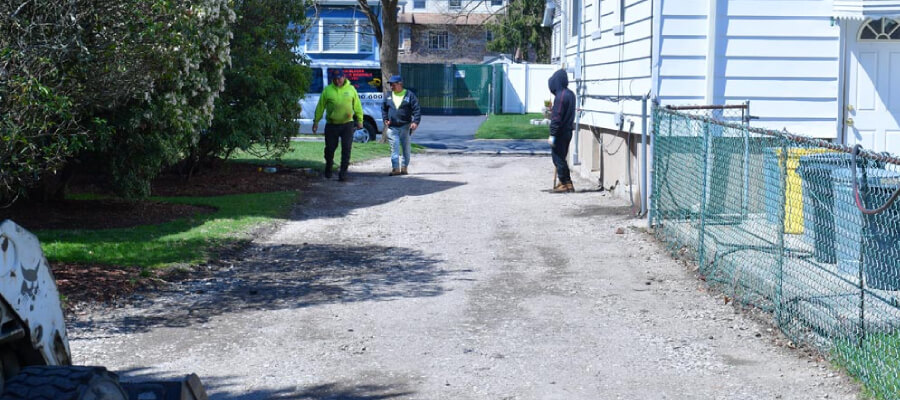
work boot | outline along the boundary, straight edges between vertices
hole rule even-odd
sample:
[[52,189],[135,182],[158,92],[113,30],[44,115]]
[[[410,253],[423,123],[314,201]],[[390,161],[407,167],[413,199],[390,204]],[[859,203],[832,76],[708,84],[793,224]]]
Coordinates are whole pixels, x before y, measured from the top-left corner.
[[342,181],[346,181],[348,179],[347,172],[346,170],[341,170],[338,175],[338,180],[344,182]]
[[569,188],[567,184],[560,182],[552,189],[552,192],[557,193],[565,193],[569,192]]
[[389,176],[396,176],[401,174],[401,170],[396,168],[393,168],[389,174]]
[[569,182],[565,184],[568,192],[575,192],[575,190],[574,186],[572,182]]
[[407,167],[403,166],[405,167],[401,167],[400,174],[403,175],[408,175],[408,171]]

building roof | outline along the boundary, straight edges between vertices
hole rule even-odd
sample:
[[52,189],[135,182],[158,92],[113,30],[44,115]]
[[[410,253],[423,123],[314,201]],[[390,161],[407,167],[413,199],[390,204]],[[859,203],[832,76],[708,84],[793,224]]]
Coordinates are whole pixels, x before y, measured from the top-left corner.
[[463,13],[450,15],[437,13],[403,13],[398,16],[398,22],[402,24],[439,25],[482,25],[492,20],[493,14],[476,13],[466,14]]

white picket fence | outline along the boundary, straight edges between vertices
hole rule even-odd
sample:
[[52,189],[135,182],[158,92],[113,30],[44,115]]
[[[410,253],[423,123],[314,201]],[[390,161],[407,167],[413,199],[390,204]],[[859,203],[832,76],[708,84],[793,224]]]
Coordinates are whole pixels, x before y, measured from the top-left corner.
[[547,64],[503,64],[504,75],[502,98],[502,113],[539,113],[543,111],[544,101],[551,100],[553,96],[548,87],[548,81],[554,72],[559,69],[559,66]]

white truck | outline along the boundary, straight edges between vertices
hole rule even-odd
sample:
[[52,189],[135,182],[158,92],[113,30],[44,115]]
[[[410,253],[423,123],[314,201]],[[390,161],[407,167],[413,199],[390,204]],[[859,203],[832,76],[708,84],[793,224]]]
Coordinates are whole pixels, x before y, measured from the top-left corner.
[[[364,129],[369,133],[369,140],[376,140],[376,135],[383,131],[383,122],[381,118],[381,111],[383,96],[382,74],[379,62],[375,61],[335,60],[314,60],[310,65],[312,72],[312,80],[307,94],[301,101],[300,134],[311,134],[315,110],[323,89],[328,83],[328,71],[332,69],[340,69],[358,92],[364,115]],[[320,126],[324,126],[324,122],[320,121]]]

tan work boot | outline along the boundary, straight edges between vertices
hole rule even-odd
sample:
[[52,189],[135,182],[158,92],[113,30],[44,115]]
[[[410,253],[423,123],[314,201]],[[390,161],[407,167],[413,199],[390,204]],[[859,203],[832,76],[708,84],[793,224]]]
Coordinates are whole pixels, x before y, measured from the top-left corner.
[[408,175],[408,171],[407,167],[401,167],[400,174],[403,175]]
[[569,188],[568,188],[567,184],[559,182],[554,188],[553,186],[552,192],[557,193],[565,193],[569,192]]
[[393,168],[389,174],[389,176],[394,176],[399,175],[401,174],[401,170],[399,169]]
[[565,184],[566,187],[568,192],[575,192],[575,190],[574,186],[572,182],[570,182]]

